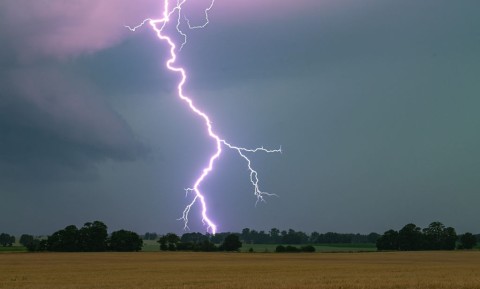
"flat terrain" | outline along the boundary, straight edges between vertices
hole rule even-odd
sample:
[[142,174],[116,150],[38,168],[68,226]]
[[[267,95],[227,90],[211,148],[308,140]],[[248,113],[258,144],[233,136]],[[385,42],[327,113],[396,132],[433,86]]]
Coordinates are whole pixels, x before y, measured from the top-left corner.
[[[316,244],[312,246],[314,246],[317,252],[368,252],[377,251],[375,244]],[[277,245],[273,244],[244,244],[241,248],[241,252],[247,252],[251,248],[256,252],[275,252]],[[300,247],[304,245],[292,245],[296,247]]]
[[419,288],[480,288],[480,251],[463,252],[410,252],[332,253],[292,253],[288,254],[268,253],[191,253],[167,252],[109,253],[0,253],[0,288],[16,289],[25,288],[83,288],[87,289],[106,288],[118,289],[129,288],[273,288]]
[[[317,252],[353,252],[376,251],[376,244],[362,244],[364,243],[354,244],[349,243],[347,244],[315,244],[314,246]],[[275,244],[245,244],[245,242],[241,248],[241,252],[248,252],[251,247],[255,252],[275,252],[277,245]],[[144,245],[142,251],[149,252],[159,252],[159,245],[156,241],[150,240],[144,240]],[[293,245],[293,246],[300,247],[303,245]]]

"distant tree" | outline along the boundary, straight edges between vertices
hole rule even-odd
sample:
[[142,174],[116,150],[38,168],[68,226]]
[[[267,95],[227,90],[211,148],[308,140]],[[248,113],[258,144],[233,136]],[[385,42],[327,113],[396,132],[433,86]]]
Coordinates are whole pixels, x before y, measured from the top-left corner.
[[108,240],[108,246],[109,250],[113,251],[122,252],[127,252],[140,251],[143,245],[143,241],[141,237],[136,233],[131,231],[121,230],[113,232]]
[[276,228],[272,228],[269,233],[270,237],[270,243],[277,244],[275,243],[280,243],[281,239],[280,232],[280,230]]
[[277,245],[275,252],[280,253],[292,253],[307,252],[311,253],[316,251],[315,247],[314,247],[311,245],[302,246],[299,248],[295,246],[287,245],[288,246],[279,245],[278,247]]
[[83,227],[78,231],[78,245],[80,251],[95,252],[99,252],[106,251],[107,247],[107,237],[108,239],[107,226],[103,222],[97,221],[92,222],[94,223],[90,222],[85,223]]
[[282,236],[282,243],[287,244],[303,244],[307,242],[309,238],[308,237],[305,233],[300,231],[296,231],[292,229],[289,229],[287,233]]
[[147,232],[143,235],[143,239],[146,240],[156,240],[158,237],[157,233],[151,232],[153,233]]
[[309,242],[312,243],[317,243],[318,239],[320,235],[318,232],[314,231],[315,232],[312,232],[309,238]]
[[157,242],[160,244],[160,250],[163,251],[167,251],[168,249],[167,240],[165,236],[161,236]]
[[368,243],[368,236],[364,234],[360,234],[359,233],[355,234],[348,234],[351,235],[351,243]]
[[275,252],[280,253],[284,253],[286,250],[285,246],[281,245],[278,245],[275,250]]
[[[218,249],[216,245],[207,239],[204,240],[199,242],[181,242],[177,243],[176,248],[177,251],[189,251],[206,252],[210,252],[217,251]],[[166,247],[167,247],[168,250],[168,244]]]
[[311,245],[305,245],[307,246],[303,246],[299,249],[303,252],[309,252],[311,253],[316,251],[315,247]]
[[15,241],[15,237],[10,235],[6,233],[1,233],[0,236],[0,245],[4,246],[2,247],[12,246]]
[[319,235],[315,243],[326,243],[330,244],[335,243],[352,243],[353,234],[341,234],[333,232],[327,232],[327,233]]
[[217,251],[218,249],[213,242],[212,242],[208,240],[203,240],[202,242],[196,243],[193,249],[195,250],[193,251],[210,252]]
[[367,242],[370,243],[376,243],[376,242],[380,237],[381,235],[377,233],[373,232],[367,235]]
[[290,253],[300,252],[300,249],[294,246],[288,245],[285,248],[285,252],[292,252]]
[[432,222],[427,228],[423,229],[424,239],[424,248],[422,249],[433,250],[440,250],[444,249],[446,240],[445,235],[445,226],[440,222]]
[[454,250],[456,246],[456,242],[458,238],[454,228],[450,227],[446,227],[440,222],[432,222],[427,228],[423,229],[424,241],[424,245],[423,249],[430,250]]
[[424,242],[423,235],[420,228],[415,225],[415,224],[411,223],[406,225],[399,231],[398,242],[399,246],[399,250],[405,251],[420,250],[424,247]]
[[158,236],[156,233],[154,233],[146,232],[145,234],[141,236],[143,240],[156,240]]
[[475,236],[471,233],[468,232],[460,236],[460,240],[459,249],[471,249],[475,247],[477,243],[477,240]]
[[269,243],[270,241],[270,236],[263,231],[250,230],[250,232],[248,228],[242,229],[242,233],[239,237],[246,242],[254,244],[262,244]]
[[399,234],[397,231],[393,230],[388,230],[382,235],[377,239],[376,244],[377,250],[381,251],[384,250],[398,250],[399,248]]
[[180,237],[177,235],[173,233],[168,233],[168,234],[161,236],[157,242],[160,243],[160,250],[165,251],[175,251],[177,250],[177,246],[180,241]]
[[46,245],[47,250],[50,251],[71,252],[80,251],[79,241],[79,233],[77,227],[74,225],[69,225],[63,229],[56,232],[47,238]]
[[96,251],[94,252],[105,251],[107,248],[107,239],[108,235],[107,231],[107,227],[103,222],[97,221],[85,223],[83,227],[79,229],[74,225],[70,225],[61,230],[57,231],[47,238],[46,243],[46,249],[49,251],[75,252],[84,251]]
[[202,233],[197,232],[193,232],[191,233],[185,233],[181,236],[180,241],[183,242],[199,243],[209,239],[209,236],[201,234]]
[[[192,242],[179,242],[177,245],[177,250],[180,251],[194,251],[195,249],[196,244]],[[168,250],[168,246],[164,246],[167,248]]]
[[28,247],[26,246],[34,241],[34,237],[31,235],[26,234],[22,234],[19,240],[19,243],[26,247]]
[[241,233],[240,236],[241,240],[244,240],[242,241],[248,244],[250,244],[252,243],[251,232],[249,228],[244,228]]
[[444,247],[441,249],[448,250],[454,250],[456,246],[456,243],[458,239],[458,235],[456,233],[455,229],[452,227],[447,227],[444,232],[444,239],[445,237],[444,243]]
[[34,239],[32,242],[26,244],[25,247],[26,247],[28,251],[33,252],[46,251],[47,249],[47,240]]
[[227,236],[233,233],[229,232],[223,232],[221,233],[217,233],[214,235],[208,235],[211,242],[215,243],[216,244],[222,244]]
[[260,230],[256,235],[253,241],[254,243],[259,244],[266,244],[270,243],[270,235],[265,232],[266,231]]
[[[180,241],[176,245],[176,249],[182,251],[203,251],[208,252],[218,250],[214,243],[209,240],[210,236],[208,235],[204,235],[198,232],[193,233],[186,233],[181,236]],[[168,249],[168,245],[163,246]],[[168,241],[165,239],[165,243]]]
[[226,251],[237,251],[242,247],[242,243],[240,240],[238,235],[234,234],[228,234],[230,235],[226,236],[222,245],[221,248]]

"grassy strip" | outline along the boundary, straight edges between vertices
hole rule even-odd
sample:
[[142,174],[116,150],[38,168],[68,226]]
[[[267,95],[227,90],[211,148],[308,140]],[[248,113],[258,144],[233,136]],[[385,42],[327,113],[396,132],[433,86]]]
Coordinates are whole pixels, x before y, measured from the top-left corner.
[[20,252],[27,252],[27,251],[26,247],[22,246],[12,246],[10,247],[0,247],[0,253]]

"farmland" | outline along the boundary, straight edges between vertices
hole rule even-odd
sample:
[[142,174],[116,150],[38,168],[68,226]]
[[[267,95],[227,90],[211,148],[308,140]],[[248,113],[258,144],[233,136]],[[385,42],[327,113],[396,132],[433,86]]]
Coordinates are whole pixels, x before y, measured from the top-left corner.
[[[316,244],[314,246],[317,252],[357,252],[372,251],[376,251],[375,244]],[[250,248],[255,252],[275,252],[276,244],[242,244],[244,245],[240,248],[241,252],[248,252]],[[142,251],[148,252],[152,252],[159,251],[159,243],[155,241],[151,240],[144,240],[144,245]],[[300,245],[294,245],[297,246],[302,246]]]
[[118,288],[266,288],[452,288],[480,288],[480,252],[476,251],[462,252],[397,252],[288,254],[266,253],[198,253],[168,252],[112,253],[0,253],[0,288],[18,289],[47,288]]

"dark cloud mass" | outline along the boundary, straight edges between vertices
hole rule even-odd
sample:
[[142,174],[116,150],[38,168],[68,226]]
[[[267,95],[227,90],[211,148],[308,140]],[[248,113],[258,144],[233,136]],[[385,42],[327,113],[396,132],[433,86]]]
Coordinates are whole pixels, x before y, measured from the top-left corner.
[[[480,104],[480,39],[478,35],[480,5],[479,1],[355,1],[351,0],[247,1],[218,1],[211,13],[211,24],[204,29],[189,31],[187,44],[180,54],[179,63],[187,67],[189,74],[186,91],[198,105],[210,114],[216,130],[232,143],[244,146],[283,146],[283,155],[252,155],[253,165],[258,168],[262,189],[280,195],[256,207],[244,160],[226,150],[213,176],[204,183],[212,218],[218,222],[221,231],[272,228],[348,232],[379,232],[413,222],[422,227],[437,220],[462,231],[480,232],[476,219],[479,201],[480,141],[478,108]],[[124,228],[139,231],[180,232],[184,225],[176,220],[189,200],[183,190],[198,173],[212,147],[202,125],[175,96],[175,81],[179,79],[164,69],[165,48],[147,28],[132,33],[123,27],[154,15],[159,1],[44,1],[8,0],[0,3],[0,215],[0,230],[15,233],[49,233],[65,225],[100,219],[108,223],[112,229]],[[193,22],[202,19],[197,7],[209,2],[200,1],[187,8]],[[190,228],[195,231],[206,230],[197,218],[199,208],[193,208]],[[16,224],[7,218],[12,215],[18,215]]]
[[28,167],[32,165],[41,167],[51,163],[58,165],[80,168],[90,166],[89,162],[101,160],[108,158],[119,160],[131,160],[137,157],[143,149],[126,123],[106,103],[100,95],[83,83],[79,82],[77,77],[63,73],[55,69],[42,67],[12,70],[3,79],[1,83],[2,88],[1,125],[2,140],[0,147],[2,154],[1,160],[10,165],[24,166]]
[[[3,179],[14,178],[18,180],[33,178],[39,180],[62,180],[64,175],[74,179],[80,178],[83,173],[94,168],[95,163],[109,159],[118,160],[133,160],[146,153],[146,148],[137,138],[135,134],[124,120],[111,106],[96,84],[87,77],[88,73],[79,74],[73,70],[75,58],[111,47],[120,41],[123,36],[116,20],[133,19],[125,16],[128,12],[121,9],[112,9],[110,1],[99,1],[95,3],[88,1],[67,2],[61,1],[5,1],[0,4],[0,38],[4,44],[0,53],[2,67],[0,83],[1,90],[0,95],[0,132],[2,141],[0,143],[0,164]],[[107,10],[114,15],[105,18],[97,17]],[[120,1],[117,5],[121,8],[128,6],[126,1]]]

